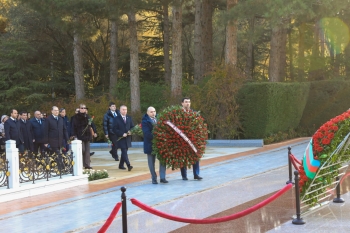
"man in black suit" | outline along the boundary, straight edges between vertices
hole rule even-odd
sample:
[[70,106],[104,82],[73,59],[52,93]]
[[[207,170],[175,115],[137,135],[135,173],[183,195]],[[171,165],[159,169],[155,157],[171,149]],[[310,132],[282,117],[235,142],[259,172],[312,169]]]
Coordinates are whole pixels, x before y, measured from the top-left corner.
[[21,131],[23,136],[24,142],[24,148],[25,150],[34,151],[33,138],[34,138],[33,133],[32,127],[31,123],[27,120],[27,112],[23,111],[21,112],[20,113],[20,118],[19,123]]
[[53,153],[59,153],[60,149],[64,146],[64,140],[68,141],[68,136],[67,132],[66,127],[63,120],[59,115],[59,110],[57,106],[53,106],[52,109],[52,115],[47,116],[46,120],[45,131],[45,138],[46,142],[45,144],[46,148],[49,144],[51,149]]
[[34,114],[34,118],[31,119],[30,122],[32,126],[33,134],[33,142],[34,153],[38,153],[38,150],[40,147],[40,151],[39,152],[41,152],[45,150],[45,124],[46,118],[41,118],[41,112],[39,111],[35,111]]
[[19,122],[17,121],[18,113],[16,109],[12,109],[11,111],[10,118],[6,121],[4,125],[5,133],[5,137],[6,141],[9,140],[15,140],[16,142],[16,146],[19,150],[20,154],[24,152],[24,142],[22,134],[20,128]]
[[127,108],[125,105],[121,105],[123,106],[120,106],[120,114],[116,117],[113,120],[113,130],[114,134],[118,137],[119,141],[117,141],[117,148],[120,148],[122,153],[121,152],[121,157],[119,165],[119,169],[127,169],[123,166],[125,162],[128,168],[128,172],[132,170],[133,166],[131,166],[129,161],[127,152],[129,147],[131,147],[131,136],[130,129],[134,127],[134,125],[131,117],[127,115]]
[[[194,179],[199,180],[203,179],[200,175],[199,177],[200,169],[199,161],[198,161],[192,165],[193,171]],[[181,102],[184,111],[187,112],[191,110],[190,105],[191,107],[191,103],[190,98],[186,97],[182,99],[182,104]],[[182,179],[184,180],[188,180],[187,175],[187,168],[185,167],[183,167],[179,170],[181,170]]]
[[112,129],[113,127],[113,121],[120,113],[116,110],[116,106],[115,103],[111,102],[109,105],[109,109],[105,114],[103,120],[103,129],[105,134],[106,135],[104,136],[112,142],[112,149],[110,152],[115,160],[115,161],[119,161],[117,149],[117,137],[113,131]]

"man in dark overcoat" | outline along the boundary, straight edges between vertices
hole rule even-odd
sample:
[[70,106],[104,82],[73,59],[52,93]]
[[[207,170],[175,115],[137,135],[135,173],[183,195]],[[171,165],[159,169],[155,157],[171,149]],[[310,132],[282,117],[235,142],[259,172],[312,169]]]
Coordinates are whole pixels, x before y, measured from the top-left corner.
[[110,152],[115,160],[115,161],[119,161],[117,149],[117,137],[113,131],[112,129],[113,127],[113,121],[120,113],[116,110],[116,106],[115,103],[111,102],[109,105],[109,109],[108,110],[105,114],[103,120],[103,129],[105,134],[106,135],[104,136],[112,142],[112,149]]
[[127,166],[129,171],[131,171],[133,167],[130,164],[127,152],[129,147],[131,147],[131,133],[130,131],[134,126],[132,119],[128,114],[127,116],[127,108],[125,105],[121,105],[119,110],[120,114],[116,117],[114,118],[113,123],[113,131],[117,137],[118,139],[117,143],[117,147],[121,149],[121,157],[119,165],[119,169],[126,169],[124,166],[124,162]]
[[31,119],[30,122],[32,126],[34,143],[33,144],[34,149],[34,153],[38,153],[38,149],[40,149],[39,153],[45,150],[45,145],[46,141],[45,134],[45,125],[46,118],[41,118],[41,112],[39,111],[35,111],[34,114],[34,118]]
[[68,140],[68,136],[65,124],[63,120],[59,115],[59,110],[57,106],[53,106],[52,109],[52,114],[48,116],[47,116],[46,120],[45,131],[45,138],[46,142],[45,145],[47,148],[49,144],[51,149],[53,153],[58,153],[60,150],[64,145],[64,140]]
[[24,141],[24,148],[25,150],[34,151],[33,138],[33,132],[31,123],[27,120],[27,113],[26,111],[22,111],[21,113],[20,111],[20,118],[19,122],[20,126]]
[[92,137],[91,130],[91,125],[92,121],[90,117],[86,112],[86,108],[87,109],[85,104],[80,104],[79,111],[73,118],[72,121],[72,129],[71,127],[72,136],[77,139],[82,141],[82,147],[83,165],[85,169],[93,169],[90,165],[90,141]]
[[9,140],[15,140],[16,142],[16,146],[21,154],[22,153],[24,152],[24,142],[22,134],[20,130],[20,126],[18,120],[17,121],[18,115],[18,113],[16,109],[12,109],[10,114],[10,118],[4,123],[5,137],[6,141]]
[[[148,166],[151,174],[152,184],[158,184],[157,179],[157,175],[155,171],[155,165],[156,155],[152,154],[153,126],[157,123],[156,116],[156,111],[154,107],[150,106],[147,110],[147,113],[143,116],[142,121],[142,128],[144,140],[144,153],[147,154]],[[166,168],[164,164],[159,163],[159,168],[160,182],[163,183],[168,183],[168,182],[165,177],[166,173]]]

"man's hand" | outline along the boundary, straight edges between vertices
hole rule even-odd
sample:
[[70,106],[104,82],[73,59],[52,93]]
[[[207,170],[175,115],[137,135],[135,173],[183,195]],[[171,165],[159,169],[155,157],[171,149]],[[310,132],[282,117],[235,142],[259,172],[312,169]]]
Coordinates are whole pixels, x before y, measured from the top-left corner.
[[128,135],[129,134],[125,133],[124,132],[123,137],[127,137]]
[[94,133],[94,137],[96,138],[97,137],[97,133]]
[[128,130],[127,135],[131,135],[131,132],[129,131]]
[[105,136],[108,140],[108,135],[106,135]]

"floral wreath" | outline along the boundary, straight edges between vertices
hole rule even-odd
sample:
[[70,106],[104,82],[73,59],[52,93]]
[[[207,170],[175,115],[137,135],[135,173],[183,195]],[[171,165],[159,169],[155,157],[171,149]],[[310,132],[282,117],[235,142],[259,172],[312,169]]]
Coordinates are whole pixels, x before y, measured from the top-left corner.
[[174,169],[185,167],[190,167],[202,158],[205,150],[208,133],[207,126],[204,122],[204,118],[199,113],[192,110],[186,111],[180,106],[170,106],[163,110],[158,116],[158,121],[153,130],[154,137],[153,140],[153,154],[156,155],[161,164],[165,165]]
[[[336,149],[350,131],[350,108],[349,110],[338,116],[330,120],[321,126],[312,137],[311,143],[310,141],[313,156],[314,164],[317,164],[317,167],[321,167],[329,158],[329,157]],[[326,186],[333,182],[338,175],[338,170],[341,166],[341,164],[337,164],[331,166],[321,173],[328,173],[328,174],[316,179],[314,182],[315,186],[311,187],[310,192],[314,189],[320,189],[317,191],[311,192],[307,195],[305,199],[311,200],[306,203],[312,204],[316,204],[318,200],[317,195],[327,190],[321,186]],[[305,162],[306,156],[304,155],[303,163],[299,167],[300,178],[299,183],[299,187],[301,196],[304,196],[306,192],[309,188],[313,179],[311,177]],[[344,162],[350,160],[350,159],[336,153],[333,155],[332,160],[335,161],[339,159]]]

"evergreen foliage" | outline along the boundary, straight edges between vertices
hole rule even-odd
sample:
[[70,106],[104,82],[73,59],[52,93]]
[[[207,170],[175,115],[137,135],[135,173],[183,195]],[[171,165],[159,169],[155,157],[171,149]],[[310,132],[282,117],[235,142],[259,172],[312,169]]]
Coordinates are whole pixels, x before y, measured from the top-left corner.
[[244,138],[263,138],[279,131],[286,131],[291,128],[294,129],[298,126],[304,110],[307,101],[310,83],[250,83],[243,86],[238,95],[238,101],[240,108],[240,117],[243,129]]
[[300,123],[301,127],[306,128],[316,129],[329,120],[345,111],[350,107],[349,103],[350,83],[348,80],[324,80],[326,81],[311,82],[309,94],[304,112]]

